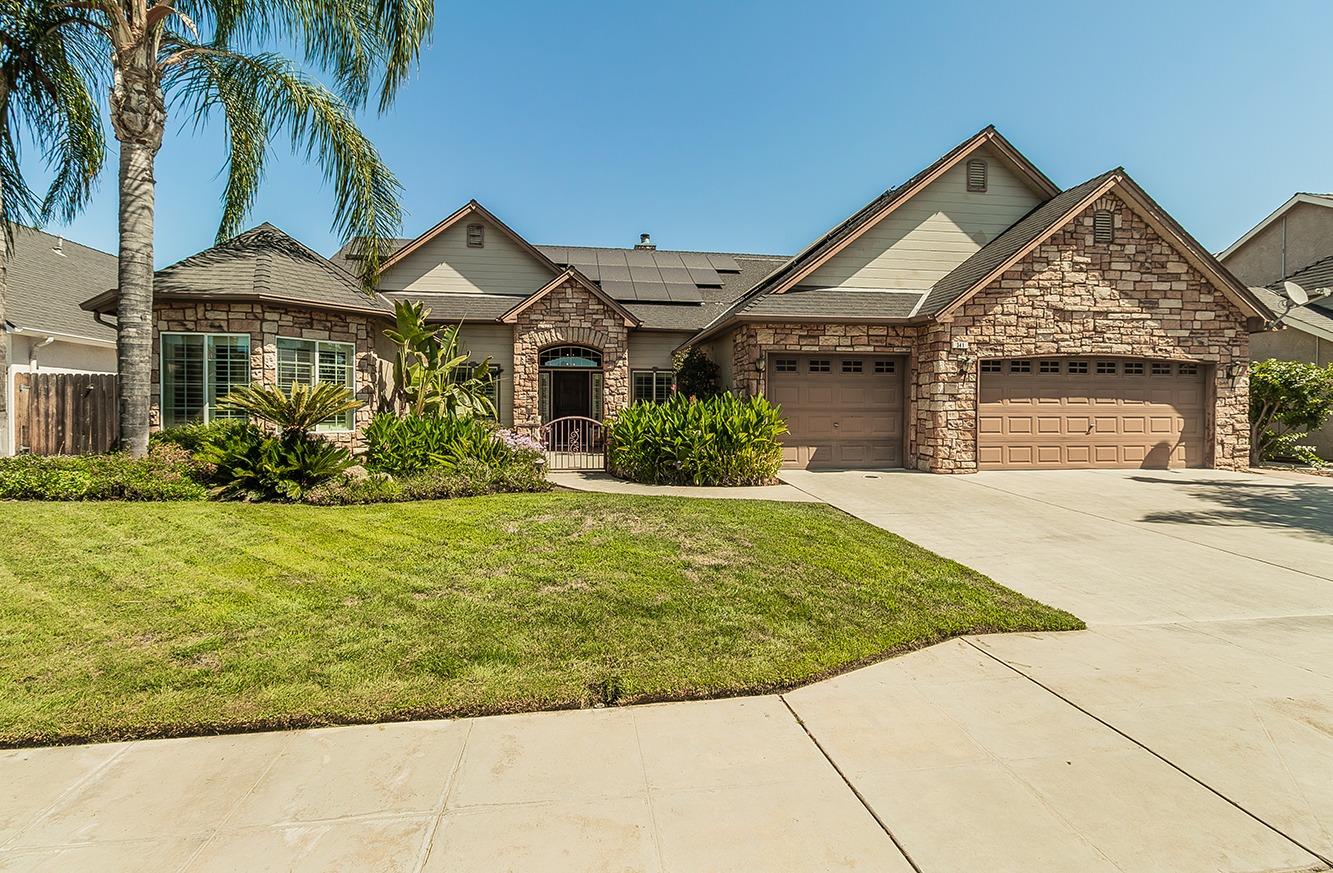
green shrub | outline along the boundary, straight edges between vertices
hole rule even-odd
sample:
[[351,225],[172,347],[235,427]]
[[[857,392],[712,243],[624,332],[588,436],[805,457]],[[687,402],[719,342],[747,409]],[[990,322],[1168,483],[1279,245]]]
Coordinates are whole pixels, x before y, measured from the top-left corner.
[[424,415],[411,414],[401,417],[389,412],[376,414],[364,432],[367,448],[367,469],[396,476],[408,476],[434,468],[451,469],[463,461],[476,461],[493,465],[507,462],[518,456],[534,468],[543,457],[536,442],[508,431],[498,429],[494,421],[470,416]]
[[1269,359],[1254,363],[1250,368],[1249,387],[1252,462],[1290,458],[1310,462],[1317,459],[1312,448],[1298,444],[1311,432],[1318,429],[1333,415],[1333,365],[1321,366],[1306,362]]
[[288,430],[279,435],[267,435],[251,424],[216,437],[204,445],[199,454],[200,459],[214,465],[212,481],[220,487],[219,496],[231,499],[258,500],[299,500],[309,491],[347,470],[352,464],[350,452],[301,430]]
[[772,482],[781,464],[781,447],[777,437],[788,431],[778,408],[761,397],[742,399],[728,393],[705,399],[692,399],[680,393],[661,404],[637,403],[614,416],[607,427],[607,466],[612,473],[632,480],[656,484],[742,486]]
[[208,489],[199,481],[204,468],[177,447],[155,446],[146,458],[136,459],[124,454],[73,456],[47,456],[25,455],[0,459],[0,498],[30,500],[116,500],[145,501],[206,499]]
[[442,499],[500,493],[540,492],[551,488],[538,467],[522,459],[513,458],[497,463],[488,463],[464,459],[448,470],[436,468],[397,479],[377,472],[363,478],[339,477],[311,490],[302,498],[306,503],[329,506]]
[[209,423],[193,422],[173,426],[151,433],[149,440],[150,448],[157,447],[175,446],[192,454],[200,451],[207,442],[244,429],[247,425],[245,421],[233,419],[221,419]]

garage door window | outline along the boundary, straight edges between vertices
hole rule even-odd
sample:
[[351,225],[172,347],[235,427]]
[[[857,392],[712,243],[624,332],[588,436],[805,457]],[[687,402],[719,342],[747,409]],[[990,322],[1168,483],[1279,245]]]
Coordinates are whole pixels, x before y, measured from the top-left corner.
[[1039,372],[1046,374],[1058,374],[1060,371],[1060,362],[1056,361],[1044,361],[1039,361]]
[[1144,363],[1131,361],[1124,364],[1124,374],[1128,376],[1136,375],[1140,376],[1144,374]]
[[1198,374],[1199,370],[1197,364],[1183,363],[1179,365],[1178,371],[1179,375],[1185,376],[1187,375],[1192,376]]
[[826,373],[831,371],[831,362],[827,359],[811,359],[808,365],[808,371],[812,373]]
[[1013,373],[1030,373],[1032,370],[1032,362],[1027,360],[1015,360],[1010,362],[1009,372]]
[[841,371],[844,373],[859,373],[863,372],[863,362],[859,360],[843,360],[841,363]]
[[1002,362],[995,360],[986,360],[981,362],[981,372],[986,373],[998,373],[1002,372]]
[[1118,370],[1117,363],[1113,361],[1098,361],[1096,365],[1096,373],[1100,375],[1112,375],[1116,374]]
[[1088,362],[1084,361],[1070,361],[1067,365],[1067,373],[1072,375],[1087,374],[1089,370]]
[[775,362],[775,368],[776,372],[797,372],[797,363],[795,359],[777,359]]
[[887,374],[896,372],[895,362],[891,360],[880,360],[875,362],[874,367],[874,372],[878,374]]
[[1151,366],[1151,375],[1156,376],[1169,376],[1172,372],[1172,368],[1169,363],[1161,362],[1153,362]]

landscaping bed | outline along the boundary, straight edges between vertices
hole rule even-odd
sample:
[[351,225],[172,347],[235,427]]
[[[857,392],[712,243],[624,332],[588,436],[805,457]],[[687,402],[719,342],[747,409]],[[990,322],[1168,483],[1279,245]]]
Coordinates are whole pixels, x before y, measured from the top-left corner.
[[8,503],[0,547],[0,745],[23,745],[487,713],[727,695],[778,689],[960,633],[1075,629],[1080,621],[1002,587],[981,575],[823,505],[551,493],[349,507],[223,503]]

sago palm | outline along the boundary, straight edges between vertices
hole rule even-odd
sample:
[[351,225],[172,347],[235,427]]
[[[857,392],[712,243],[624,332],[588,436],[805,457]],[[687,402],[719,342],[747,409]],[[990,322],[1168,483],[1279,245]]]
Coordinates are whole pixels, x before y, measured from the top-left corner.
[[[435,17],[432,0],[79,0],[67,6],[85,11],[108,43],[113,82],[109,100],[112,125],[120,147],[119,343],[120,432],[123,446],[134,454],[146,453],[149,413],[153,275],[154,167],[170,109],[195,124],[221,113],[227,137],[227,174],[218,239],[226,239],[239,231],[259,191],[272,138],[287,136],[297,152],[321,166],[335,193],[333,227],[344,240],[357,240],[365,281],[372,283],[389,240],[400,225],[399,185],[353,117],[375,93],[380,111],[387,109],[430,34]],[[273,50],[293,46],[301,57],[293,61]],[[327,85],[310,75],[326,75]]]
[[324,381],[310,386],[300,383],[293,384],[290,392],[284,392],[279,386],[258,384],[234,388],[218,404],[220,409],[239,412],[272,426],[284,434],[292,432],[305,433],[314,429],[319,423],[359,408],[362,404],[347,387]]
[[[103,163],[105,145],[100,116],[89,86],[97,81],[98,60],[83,11],[63,10],[32,0],[0,0],[0,324],[4,323],[5,276],[13,230],[17,224],[41,225],[51,218],[67,221],[74,217],[86,201]],[[46,165],[51,180],[44,192],[33,187],[25,176],[19,160],[24,135]],[[0,370],[7,362],[5,344],[0,340]],[[0,391],[0,420],[4,416],[5,392]]]

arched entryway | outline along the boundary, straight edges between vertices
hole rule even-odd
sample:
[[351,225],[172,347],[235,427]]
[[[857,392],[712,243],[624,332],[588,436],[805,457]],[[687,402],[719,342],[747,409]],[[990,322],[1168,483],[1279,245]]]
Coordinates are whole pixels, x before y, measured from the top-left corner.
[[600,349],[579,345],[557,345],[539,351],[539,412],[542,424],[561,418],[581,417],[599,420],[603,417],[603,358]]

